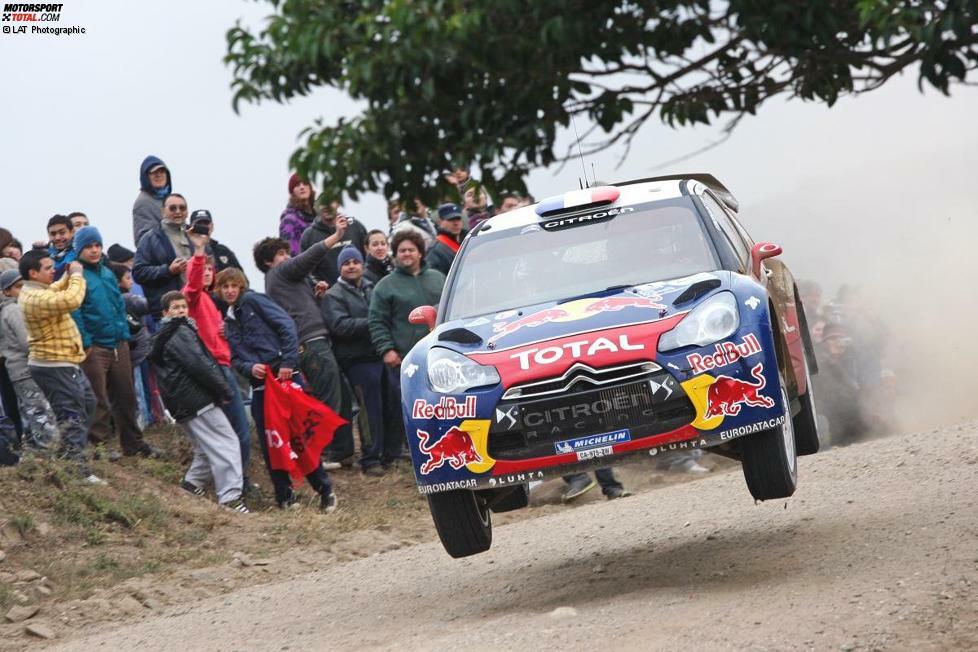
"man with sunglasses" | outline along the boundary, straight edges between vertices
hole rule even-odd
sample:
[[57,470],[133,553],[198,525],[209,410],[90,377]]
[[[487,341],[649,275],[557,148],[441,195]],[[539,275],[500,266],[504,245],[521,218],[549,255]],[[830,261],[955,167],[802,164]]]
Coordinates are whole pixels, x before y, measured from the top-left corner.
[[[185,226],[188,216],[188,205],[186,199],[178,193],[171,193],[162,201],[162,219],[158,226],[146,233],[138,242],[132,277],[143,287],[153,319],[159,321],[162,310],[160,300],[165,293],[171,291],[179,291],[185,283],[185,275],[189,259],[193,253],[194,248],[186,232]],[[211,254],[209,246],[206,253]]]

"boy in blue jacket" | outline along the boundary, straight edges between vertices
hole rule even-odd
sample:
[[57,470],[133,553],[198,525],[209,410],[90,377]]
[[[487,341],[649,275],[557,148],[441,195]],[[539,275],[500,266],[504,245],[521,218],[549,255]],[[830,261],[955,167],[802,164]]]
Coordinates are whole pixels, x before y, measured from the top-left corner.
[[[298,364],[298,340],[295,325],[290,316],[273,301],[264,295],[250,290],[245,276],[239,269],[229,268],[220,272],[214,281],[221,298],[229,305],[225,319],[225,333],[232,352],[232,364],[236,370],[250,379],[252,390],[251,409],[263,455],[274,486],[276,502],[281,509],[295,509],[299,507],[288,472],[270,468],[268,446],[264,425],[264,382],[267,365],[280,379],[289,380]],[[334,512],[337,502],[328,473],[320,466],[305,477],[311,487],[320,494],[320,509],[327,513]]]

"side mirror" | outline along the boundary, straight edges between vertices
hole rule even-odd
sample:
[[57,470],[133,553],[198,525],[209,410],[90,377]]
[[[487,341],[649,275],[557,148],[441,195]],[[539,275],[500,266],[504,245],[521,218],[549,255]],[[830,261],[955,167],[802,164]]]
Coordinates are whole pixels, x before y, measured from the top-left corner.
[[408,320],[411,324],[419,325],[423,324],[427,326],[429,330],[433,329],[435,325],[437,317],[437,313],[435,307],[428,305],[420,306],[412,310],[409,315]]
[[754,278],[760,280],[761,270],[761,264],[763,260],[780,255],[783,251],[779,245],[768,242],[758,242],[751,248],[751,256],[752,274]]

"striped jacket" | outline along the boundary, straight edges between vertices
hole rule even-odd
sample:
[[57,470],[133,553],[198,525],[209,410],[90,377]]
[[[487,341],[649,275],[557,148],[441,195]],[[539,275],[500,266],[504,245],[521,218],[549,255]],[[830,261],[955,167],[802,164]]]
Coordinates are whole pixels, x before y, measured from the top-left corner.
[[47,363],[81,363],[86,357],[78,327],[70,314],[83,303],[86,285],[83,275],[66,273],[57,281],[47,286],[33,281],[25,282],[18,301],[21,306],[28,335],[29,360]]

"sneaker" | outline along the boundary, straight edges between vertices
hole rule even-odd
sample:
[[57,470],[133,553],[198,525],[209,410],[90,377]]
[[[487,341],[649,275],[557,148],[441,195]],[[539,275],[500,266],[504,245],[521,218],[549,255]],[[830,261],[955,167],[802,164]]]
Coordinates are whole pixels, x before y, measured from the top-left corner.
[[278,508],[284,511],[296,511],[300,510],[302,506],[297,497],[292,491],[284,500],[277,501]]
[[179,486],[184,490],[195,496],[199,497],[203,497],[206,493],[204,489],[185,480],[182,480]]
[[372,465],[362,469],[363,475],[373,477],[382,477],[386,475],[385,469],[380,465]]
[[323,460],[322,463],[322,468],[327,471],[334,471],[342,468],[342,464],[338,462]]
[[223,504],[220,506],[231,511],[244,514],[249,514],[250,511],[243,501],[239,498]]
[[321,496],[320,510],[327,514],[335,512],[338,505],[338,500],[336,494],[331,492],[331,493],[325,496]]
[[621,487],[613,487],[605,490],[605,495],[608,500],[613,500],[615,499],[628,497],[632,495],[632,493],[625,489]]
[[93,486],[107,486],[108,483],[94,474],[90,474],[83,479],[83,483]]
[[597,482],[590,475],[582,474],[571,479],[568,483],[568,488],[562,496],[562,502],[569,502],[577,498],[597,486]]
[[[162,457],[162,451],[148,444],[146,444],[130,455],[143,457],[149,459],[158,459]],[[127,454],[127,456],[131,454]]]

